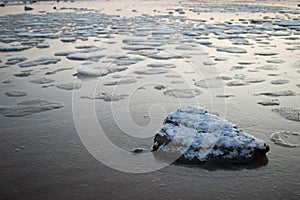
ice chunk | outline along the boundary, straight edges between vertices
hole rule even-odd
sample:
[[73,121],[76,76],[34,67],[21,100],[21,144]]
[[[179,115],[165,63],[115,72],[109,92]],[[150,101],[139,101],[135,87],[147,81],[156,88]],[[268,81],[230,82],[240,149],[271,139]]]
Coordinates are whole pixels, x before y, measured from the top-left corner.
[[156,134],[154,140],[153,151],[158,151],[170,154],[177,154],[180,161],[188,162],[200,162],[213,161],[235,163],[248,163],[260,156],[264,156],[269,151],[269,147],[265,142],[250,135],[237,128],[226,120],[206,112],[203,108],[201,108],[190,106],[185,106],[169,114],[165,119],[163,127]]

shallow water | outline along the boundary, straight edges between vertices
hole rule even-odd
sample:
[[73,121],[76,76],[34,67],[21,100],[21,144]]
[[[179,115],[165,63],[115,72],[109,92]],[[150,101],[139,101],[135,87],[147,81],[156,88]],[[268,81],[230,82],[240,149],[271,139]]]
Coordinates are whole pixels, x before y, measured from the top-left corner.
[[[157,199],[165,198],[180,199],[299,199],[299,152],[299,148],[275,144],[271,139],[272,134],[278,132],[297,132],[292,137],[284,139],[295,145],[299,143],[299,116],[293,112],[299,110],[299,25],[300,11],[295,2],[265,2],[244,4],[208,3],[187,1],[183,2],[131,1],[90,1],[86,2],[48,2],[33,4],[34,10],[24,13],[22,4],[2,7],[0,21],[1,31],[0,46],[24,45],[26,50],[0,51],[0,92],[1,106],[14,107],[20,102],[35,99],[58,102],[61,108],[48,110],[42,105],[36,105],[34,112],[22,117],[8,117],[0,107],[1,151],[0,175],[1,185],[0,189],[1,199]],[[266,160],[247,166],[190,166],[177,163],[171,164],[156,157],[149,151],[156,131],[160,129],[166,114],[184,105],[201,106],[235,124],[240,128],[269,144],[271,149]],[[82,66],[104,71],[101,78],[77,74],[76,68]],[[135,155],[130,151],[138,146],[147,150],[143,153]],[[294,23],[293,26],[277,25],[281,23]],[[41,43],[50,45],[40,49]],[[90,141],[90,137],[102,140]],[[21,91],[27,96],[18,95]],[[264,107],[260,101],[269,105]],[[271,105],[274,98],[276,103]],[[160,169],[153,168],[161,165]]]

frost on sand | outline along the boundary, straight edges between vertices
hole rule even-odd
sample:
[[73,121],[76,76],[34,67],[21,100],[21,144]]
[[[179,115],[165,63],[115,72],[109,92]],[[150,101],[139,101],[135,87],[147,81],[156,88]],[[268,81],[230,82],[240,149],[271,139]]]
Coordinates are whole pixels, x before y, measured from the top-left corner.
[[240,130],[226,120],[212,114],[207,113],[204,109],[190,106],[185,106],[169,114],[165,119],[163,127],[157,133],[154,138],[153,151],[157,151],[172,155],[177,155],[179,159],[177,160],[189,163],[198,163],[210,161],[216,162],[235,163],[244,164],[249,163],[258,157],[263,156],[269,151],[269,147],[265,142],[254,137]]

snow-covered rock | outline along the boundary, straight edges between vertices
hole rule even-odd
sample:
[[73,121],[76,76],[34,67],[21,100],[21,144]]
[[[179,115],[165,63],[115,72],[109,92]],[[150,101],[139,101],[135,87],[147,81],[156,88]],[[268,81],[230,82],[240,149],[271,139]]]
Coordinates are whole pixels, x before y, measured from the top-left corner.
[[177,155],[179,161],[183,161],[189,163],[212,161],[235,163],[248,163],[260,156],[265,154],[269,151],[269,147],[265,142],[254,137],[246,133],[239,129],[233,124],[215,115],[208,113],[203,108],[190,106],[185,106],[169,114],[166,118],[163,126],[160,131],[157,132],[154,139],[153,151],[163,152],[172,155]]

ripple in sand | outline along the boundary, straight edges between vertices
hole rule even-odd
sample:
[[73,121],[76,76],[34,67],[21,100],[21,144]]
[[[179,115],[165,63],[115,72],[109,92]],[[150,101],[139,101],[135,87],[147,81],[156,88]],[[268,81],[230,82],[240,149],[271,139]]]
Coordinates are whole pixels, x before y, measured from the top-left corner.
[[44,99],[32,99],[34,100],[30,100],[19,102],[17,105],[13,106],[0,106],[0,113],[8,117],[20,117],[30,115],[36,113],[42,112],[55,109],[62,108],[63,106],[63,104],[59,102],[43,100]]
[[64,83],[66,84],[62,84],[56,85],[57,88],[65,90],[74,90],[79,89],[83,86],[82,85],[81,83]]
[[20,97],[28,95],[27,94],[27,93],[23,91],[19,91],[13,90],[15,91],[9,91],[5,92],[5,95],[11,97]]
[[31,83],[40,84],[45,84],[50,83],[55,81],[55,80],[43,77],[42,78],[31,80],[30,81]]
[[272,141],[276,144],[280,146],[289,147],[299,147],[300,135],[300,133],[299,132],[283,131],[278,131],[280,132],[276,132],[271,135],[271,141]]
[[173,97],[178,98],[192,98],[202,94],[203,92],[201,90],[195,89],[169,89],[171,90],[166,90],[164,93],[164,95]]
[[286,84],[290,82],[289,80],[285,79],[279,79],[271,81],[271,84],[277,85]]
[[45,75],[49,75],[56,74],[58,72],[69,70],[74,69],[70,67],[71,68],[62,68],[52,71],[46,72]]
[[280,103],[278,99],[263,99],[265,100],[261,100],[257,102],[259,104],[265,106],[271,106],[280,105]]
[[299,121],[300,123],[300,107],[280,107],[282,108],[278,108],[272,109],[272,111],[289,120],[295,121]]
[[60,58],[52,57],[43,57],[41,58],[36,60],[23,63],[22,63],[18,65],[23,68],[26,67],[31,67],[35,66],[44,65],[55,64],[61,61],[61,59]]

